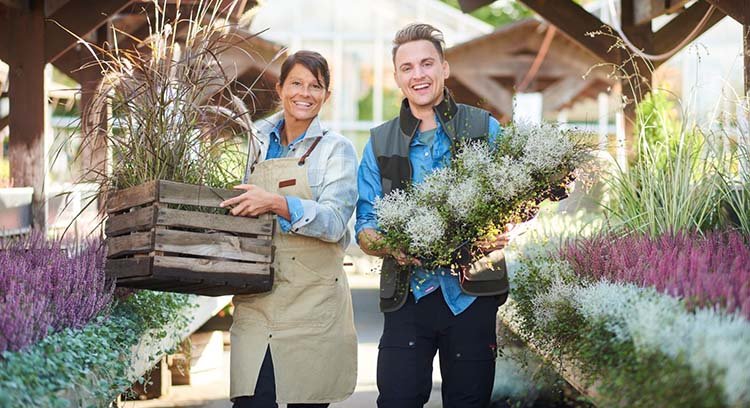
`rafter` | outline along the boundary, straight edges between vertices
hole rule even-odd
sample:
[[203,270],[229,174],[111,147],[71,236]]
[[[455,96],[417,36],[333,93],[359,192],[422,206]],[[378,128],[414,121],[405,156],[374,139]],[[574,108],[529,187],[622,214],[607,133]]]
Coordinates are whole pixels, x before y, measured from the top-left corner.
[[729,16],[733,18],[742,24],[746,25],[750,25],[750,4],[747,3],[747,0],[703,0],[713,5]]
[[454,78],[471,91],[493,107],[494,110],[507,117],[512,117],[513,104],[512,99],[512,93],[489,76],[472,75],[470,76],[455,76]]
[[45,23],[45,57],[47,62],[53,62],[76,44],[77,40],[73,34],[82,37],[104,24],[109,18],[129,5],[134,0],[101,0],[94,2],[87,0],[70,0],[56,11]]
[[583,92],[597,80],[593,78],[582,79],[575,77],[567,77],[556,82],[548,87],[542,92],[543,104],[543,110],[546,112],[553,112],[559,110]]
[[[667,52],[679,44],[696,26],[709,10],[710,4],[703,2],[697,2],[672,19],[670,22],[654,33],[653,44],[653,52],[657,54]],[[727,15],[718,9],[715,8],[708,20],[697,35],[704,33]]]
[[[608,26],[579,5],[570,0],[557,0],[553,1],[541,0],[519,0],[546,20],[554,25],[570,38],[591,52],[602,61],[618,64],[620,59],[619,51],[615,49],[611,50],[614,41],[610,36],[598,35],[591,36],[587,33],[599,31]],[[612,30],[614,37],[618,36]]]

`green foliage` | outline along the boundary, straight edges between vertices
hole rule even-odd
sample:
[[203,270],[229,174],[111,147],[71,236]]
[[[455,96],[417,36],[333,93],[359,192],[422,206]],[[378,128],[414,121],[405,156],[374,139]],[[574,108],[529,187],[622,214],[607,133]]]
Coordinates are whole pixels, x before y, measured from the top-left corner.
[[[188,315],[192,302],[191,297],[187,295],[139,291],[114,306],[109,316],[100,315],[91,323],[79,330],[64,329],[19,352],[4,352],[0,361],[0,407],[29,407],[33,406],[60,407],[69,406],[67,396],[81,397],[85,393],[88,401],[99,401],[95,406],[107,406],[133,382],[127,378],[131,357],[130,350],[148,332],[154,341],[165,338],[188,326]],[[169,325],[170,333],[165,330]]]
[[[398,116],[400,111],[402,96],[399,90],[394,89],[384,88],[383,91],[383,118],[388,119]],[[374,93],[372,87],[366,95],[359,99],[358,104],[358,119],[363,121],[374,120],[373,113]]]
[[682,125],[676,103],[669,92],[662,90],[654,90],[645,97],[636,107],[636,134],[640,135],[639,153],[636,160],[650,159],[641,155],[648,155],[658,145],[658,156],[653,160],[658,169],[664,169],[668,156],[674,156],[679,146],[681,129]]
[[[517,1],[501,0],[480,8],[468,14],[493,26],[498,27],[526,18],[532,17],[534,13],[521,3]],[[454,7],[460,9],[458,0],[440,0]]]

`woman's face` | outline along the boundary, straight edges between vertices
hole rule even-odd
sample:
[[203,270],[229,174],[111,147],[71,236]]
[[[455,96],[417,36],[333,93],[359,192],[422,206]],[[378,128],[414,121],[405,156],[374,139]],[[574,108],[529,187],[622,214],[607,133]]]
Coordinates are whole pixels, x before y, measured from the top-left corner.
[[277,84],[276,89],[282,102],[282,106],[286,114],[297,120],[303,121],[313,119],[319,112],[322,106],[331,94],[327,91],[321,78],[316,78],[314,74],[301,64],[296,64],[289,72],[283,84]]

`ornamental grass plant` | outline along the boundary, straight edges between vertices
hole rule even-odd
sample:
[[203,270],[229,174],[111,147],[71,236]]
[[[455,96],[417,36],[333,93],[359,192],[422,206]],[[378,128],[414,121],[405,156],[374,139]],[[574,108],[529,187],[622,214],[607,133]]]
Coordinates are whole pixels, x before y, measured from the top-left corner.
[[105,279],[104,266],[106,250],[100,241],[93,240],[66,248],[60,240],[47,240],[41,232],[32,232],[28,237],[2,240],[0,254],[0,352],[20,350],[51,334],[67,328],[76,329],[85,325],[93,318],[107,309],[111,301],[114,288],[113,282]]
[[[226,52],[239,49],[239,45],[250,39],[236,33],[232,24],[219,16],[231,14],[240,3],[214,0],[196,2],[189,16],[181,15],[179,6],[174,21],[166,20],[165,13],[166,3],[154,0],[155,18],[149,21],[149,36],[133,48],[121,49],[116,42],[109,48],[102,48],[86,43],[100,66],[104,76],[82,121],[83,138],[82,147],[99,142],[97,138],[103,136],[112,150],[111,173],[99,171],[89,174],[87,178],[98,182],[104,190],[121,189],[158,179],[226,188],[241,180],[246,159],[245,150],[238,141],[251,131],[251,112],[243,101],[250,90],[241,89],[232,73],[221,64],[221,56]],[[101,116],[110,117],[105,130],[98,126]],[[244,52],[247,58],[254,57]]]

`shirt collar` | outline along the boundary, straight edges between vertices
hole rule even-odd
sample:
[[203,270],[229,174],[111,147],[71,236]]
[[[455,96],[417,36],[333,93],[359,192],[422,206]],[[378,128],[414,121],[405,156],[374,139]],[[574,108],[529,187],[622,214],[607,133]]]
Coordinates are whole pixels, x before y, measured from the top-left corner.
[[[443,100],[437,105],[432,108],[437,116],[438,129],[440,129],[441,123],[449,121],[454,117],[458,110],[458,107],[449,90],[445,87]],[[416,118],[411,112],[408,101],[406,97],[402,102],[399,118],[400,129],[405,136],[412,138],[417,133],[421,120]]]

